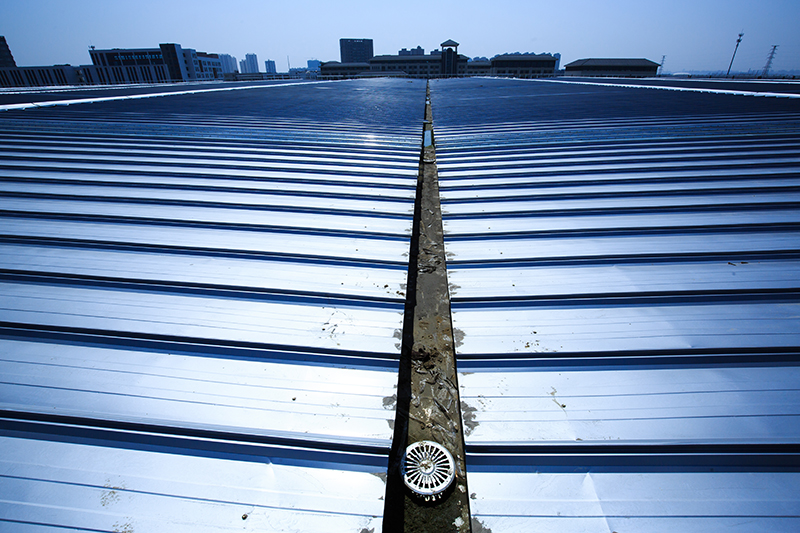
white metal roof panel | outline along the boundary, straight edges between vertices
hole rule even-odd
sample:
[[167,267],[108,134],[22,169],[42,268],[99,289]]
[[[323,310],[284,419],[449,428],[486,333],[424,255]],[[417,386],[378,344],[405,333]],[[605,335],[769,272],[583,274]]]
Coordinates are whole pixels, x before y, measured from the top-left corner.
[[494,531],[531,531],[573,533],[589,531],[614,532],[629,529],[642,532],[656,532],[674,528],[687,532],[725,531],[746,532],[754,528],[775,531],[792,531],[798,527],[796,495],[800,487],[797,476],[791,474],[727,473],[707,474],[685,473],[657,473],[646,475],[634,473],[494,473],[472,472],[470,476],[470,490],[476,494],[471,501],[471,511]]
[[373,80],[367,82],[308,84],[203,93],[4,112],[0,140],[0,376],[0,494],[0,523],[15,530],[161,530],[358,531],[380,529],[392,424],[418,156],[424,82]]
[[797,460],[800,377],[796,371],[800,336],[797,204],[798,108],[794,101],[718,94],[676,93],[646,89],[484,79],[433,82],[432,95],[453,319],[457,338],[471,511],[484,528],[495,531],[620,531],[796,529],[800,512],[800,471]]
[[246,531],[300,532],[309,530],[356,531],[380,527],[384,483],[376,476],[363,472],[320,467],[289,466],[264,460],[246,461],[232,457],[208,457],[25,438],[0,437],[0,445],[4,452],[0,458],[0,484],[5,500],[0,506],[0,518],[9,530],[26,532],[68,529],[104,531],[164,530],[193,532]]

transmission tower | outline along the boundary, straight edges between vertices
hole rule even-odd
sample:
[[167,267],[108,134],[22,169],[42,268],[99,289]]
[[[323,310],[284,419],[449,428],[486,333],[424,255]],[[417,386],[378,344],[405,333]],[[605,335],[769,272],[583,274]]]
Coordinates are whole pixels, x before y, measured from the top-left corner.
[[666,55],[663,55],[662,58],[659,68],[658,73],[658,75],[663,75],[663,69],[666,57]]
[[770,52],[762,74],[762,78],[766,78],[772,65],[776,52],[778,45],[773,45]]
[[740,43],[741,43],[744,33],[740,32],[737,39],[735,48],[726,76],[726,77],[730,75],[730,71],[737,51]]

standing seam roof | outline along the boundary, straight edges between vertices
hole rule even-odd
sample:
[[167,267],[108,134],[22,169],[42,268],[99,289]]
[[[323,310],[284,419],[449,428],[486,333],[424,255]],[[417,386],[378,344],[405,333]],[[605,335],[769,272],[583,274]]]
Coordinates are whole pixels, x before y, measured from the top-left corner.
[[0,295],[0,376],[0,494],[0,523],[18,530],[50,529],[210,531],[253,529],[264,531],[351,531],[380,529],[394,411],[390,402],[395,390],[425,82],[380,81],[300,85],[11,111],[0,114]]
[[799,527],[800,485],[797,457],[800,399],[797,359],[800,342],[797,179],[800,168],[798,104],[791,100],[615,87],[482,79],[432,82],[431,86],[453,318],[461,343],[457,349],[472,515],[484,529],[495,531],[656,531],[747,530],[753,525],[788,532]]

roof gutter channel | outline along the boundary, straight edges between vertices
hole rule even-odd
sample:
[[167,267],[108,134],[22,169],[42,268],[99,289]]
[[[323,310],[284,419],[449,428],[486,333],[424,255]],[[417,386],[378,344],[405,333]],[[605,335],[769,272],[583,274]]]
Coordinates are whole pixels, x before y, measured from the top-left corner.
[[[411,532],[448,532],[471,533],[471,526],[466,474],[463,430],[457,377],[454,335],[451,321],[449,287],[448,287],[431,106],[428,87],[415,209],[414,224],[410,254],[407,297],[398,384],[396,420],[388,474],[383,529],[384,533]],[[432,503],[413,496],[403,483],[403,458],[406,446],[422,440],[433,441],[442,445],[451,453],[455,462],[455,480],[442,498]]]

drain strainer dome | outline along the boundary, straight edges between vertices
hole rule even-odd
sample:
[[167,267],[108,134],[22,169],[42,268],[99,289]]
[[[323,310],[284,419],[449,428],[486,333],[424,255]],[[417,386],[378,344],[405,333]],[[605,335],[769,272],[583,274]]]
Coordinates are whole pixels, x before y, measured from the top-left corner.
[[453,458],[449,451],[439,444],[431,441],[419,441],[407,446],[404,460],[403,477],[406,486],[415,494],[422,497],[427,501],[434,501],[440,498],[442,494],[451,484],[455,476],[455,466]]

